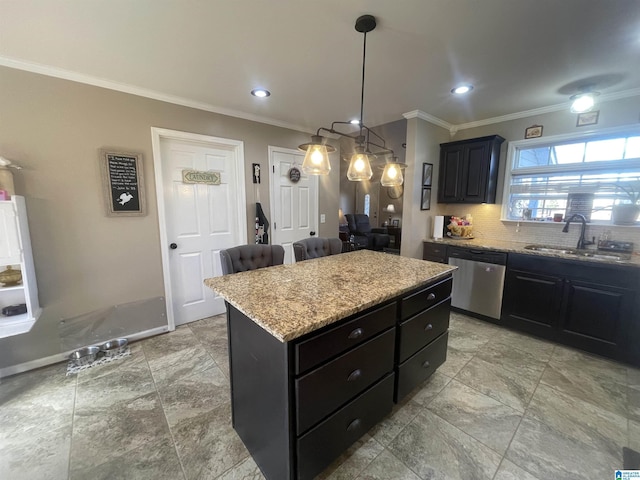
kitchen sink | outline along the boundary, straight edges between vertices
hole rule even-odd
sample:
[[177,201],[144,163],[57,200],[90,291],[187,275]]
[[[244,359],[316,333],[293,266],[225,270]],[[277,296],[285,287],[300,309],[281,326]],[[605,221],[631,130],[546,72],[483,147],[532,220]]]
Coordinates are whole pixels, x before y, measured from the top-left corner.
[[549,246],[539,245],[528,245],[523,248],[529,250],[547,253],[564,254],[569,254],[576,255],[579,253],[577,250],[564,247]]
[[612,260],[616,261],[627,260],[631,257],[628,255],[608,252],[604,253],[598,251],[573,249],[565,247],[541,245],[527,245],[523,249],[547,253],[569,255],[585,257],[600,260]]

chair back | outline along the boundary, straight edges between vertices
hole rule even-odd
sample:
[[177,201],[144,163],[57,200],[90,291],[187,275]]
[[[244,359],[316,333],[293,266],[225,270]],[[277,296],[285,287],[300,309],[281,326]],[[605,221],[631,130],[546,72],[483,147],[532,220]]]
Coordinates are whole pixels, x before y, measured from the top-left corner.
[[306,239],[300,240],[293,243],[293,249],[296,262],[316,258],[342,253],[342,241],[338,238],[327,238],[311,237]]
[[368,216],[364,214],[346,214],[345,217],[347,221],[349,230],[352,234],[359,235],[357,234],[365,235],[371,232],[371,228],[370,221]]
[[257,269],[275,265],[283,264],[284,258],[284,248],[280,245],[252,244],[250,245],[243,245],[220,251],[222,270],[223,275]]

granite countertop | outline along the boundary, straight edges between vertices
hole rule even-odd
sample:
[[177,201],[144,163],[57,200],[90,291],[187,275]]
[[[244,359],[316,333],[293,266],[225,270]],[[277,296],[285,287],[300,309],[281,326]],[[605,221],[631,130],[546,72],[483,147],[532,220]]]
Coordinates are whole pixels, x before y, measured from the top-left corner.
[[294,339],[356,313],[450,274],[457,267],[367,250],[361,250],[287,265],[282,265],[206,279],[204,283],[231,304],[279,340],[285,342]]
[[[510,241],[478,238],[472,239],[455,239],[445,238],[438,240],[432,238],[424,240],[425,242],[443,244],[454,246],[486,250],[516,253],[549,257],[601,264],[606,264],[610,265],[640,267],[640,256],[636,253],[632,254],[629,258],[622,260],[590,257],[571,254],[565,254],[550,252],[544,252],[526,249],[524,247],[532,243],[527,243]],[[571,247],[559,247],[569,250],[576,250]],[[593,253],[597,253],[595,249],[589,251]],[[600,252],[604,255],[608,255],[608,252]]]

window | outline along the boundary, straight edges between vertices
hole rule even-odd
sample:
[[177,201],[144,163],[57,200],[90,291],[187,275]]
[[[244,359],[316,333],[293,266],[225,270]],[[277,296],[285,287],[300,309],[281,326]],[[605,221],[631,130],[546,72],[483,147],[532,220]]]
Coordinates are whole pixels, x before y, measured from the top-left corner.
[[593,221],[609,222],[611,218],[611,207],[616,203],[629,203],[629,198],[625,191],[631,189],[637,191],[640,187],[640,131],[592,134],[578,138],[556,137],[552,139],[541,139],[512,142],[509,149],[510,167],[505,180],[505,195],[503,218],[510,220],[530,220],[549,221],[557,214],[582,213]]
[[364,199],[364,214],[368,216],[370,216],[370,194],[365,194]]

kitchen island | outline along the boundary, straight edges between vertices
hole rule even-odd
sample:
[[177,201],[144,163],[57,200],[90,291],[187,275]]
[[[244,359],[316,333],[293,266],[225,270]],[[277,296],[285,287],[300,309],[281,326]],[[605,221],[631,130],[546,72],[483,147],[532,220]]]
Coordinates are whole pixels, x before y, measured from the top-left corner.
[[390,412],[393,405],[431,374],[445,361],[449,318],[452,266],[363,250],[286,265],[282,265],[204,280],[206,284],[226,300],[228,326],[233,426],[267,479],[312,479],[356,440]]

